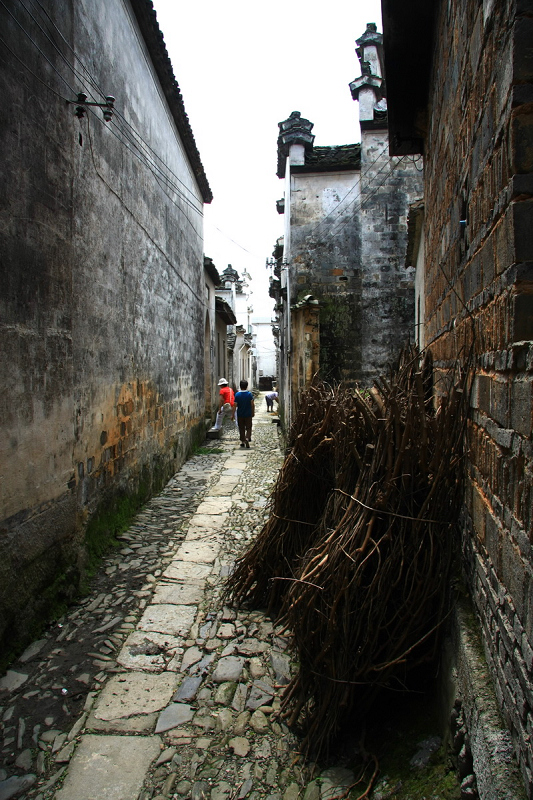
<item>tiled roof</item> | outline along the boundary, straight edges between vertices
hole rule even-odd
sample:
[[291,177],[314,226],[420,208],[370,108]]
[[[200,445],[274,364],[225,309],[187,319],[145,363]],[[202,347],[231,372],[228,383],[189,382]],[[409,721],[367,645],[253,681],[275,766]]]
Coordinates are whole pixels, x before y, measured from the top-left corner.
[[229,325],[236,324],[237,321],[233,310],[229,304],[221,297],[215,296],[215,311],[226,324]]
[[204,256],[204,268],[207,273],[215,285],[217,287],[220,283],[220,276],[214,264],[212,259],[210,257]]
[[131,0],[132,6],[162,88],[179,133],[205,203],[210,203],[213,198],[185,108],[179,87],[174,75],[171,63],[157,19],[152,0]]
[[296,172],[326,171],[349,170],[356,170],[360,169],[361,163],[361,147],[359,143],[354,144],[334,146],[328,147],[322,146],[314,146],[311,152],[306,153],[305,158],[305,165],[291,167],[291,171]]

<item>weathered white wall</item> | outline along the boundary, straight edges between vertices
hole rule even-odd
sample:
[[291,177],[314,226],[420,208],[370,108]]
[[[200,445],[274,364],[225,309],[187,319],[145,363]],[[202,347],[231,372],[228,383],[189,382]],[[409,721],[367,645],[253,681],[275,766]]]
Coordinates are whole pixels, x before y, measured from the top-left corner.
[[276,352],[275,343],[272,331],[272,324],[269,318],[252,318],[252,327],[254,335],[254,348],[257,360],[258,376],[262,375],[276,377]]
[[206,270],[204,271],[205,293],[204,360],[204,385],[205,417],[213,420],[218,406],[218,393],[217,384],[218,380],[217,369],[217,320],[215,308],[215,284]]
[[[359,340],[361,280],[360,240],[358,210],[360,199],[360,173],[356,169],[334,172],[296,173],[291,176],[290,206],[291,231],[290,266],[290,306],[302,301],[307,295],[313,295],[320,303],[320,365],[322,377],[329,380],[351,380],[360,363],[360,344]],[[293,364],[293,378],[297,369],[301,372],[299,364]],[[297,399],[293,396],[291,408]]]
[[[337,172],[292,174],[291,179],[290,204],[291,208],[292,235],[298,238],[298,243],[301,247],[303,237],[307,237],[311,240],[316,239],[318,234],[331,229],[336,222],[340,223],[341,219],[352,218],[354,209],[357,205],[360,192],[358,172],[346,170]],[[320,222],[320,228],[312,229],[304,226],[317,226]],[[300,227],[304,228],[301,232],[294,229]],[[327,215],[331,215],[328,220],[323,221]]]

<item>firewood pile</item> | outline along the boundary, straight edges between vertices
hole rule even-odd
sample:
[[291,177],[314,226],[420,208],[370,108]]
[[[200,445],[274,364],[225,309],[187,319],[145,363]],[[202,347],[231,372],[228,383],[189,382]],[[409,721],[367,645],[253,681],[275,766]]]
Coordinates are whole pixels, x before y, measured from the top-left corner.
[[249,551],[238,562],[225,590],[231,602],[268,608],[292,632],[299,671],[284,692],[281,713],[289,725],[299,724],[304,734],[303,748],[317,756],[326,753],[340,727],[348,720],[367,713],[380,687],[403,687],[410,671],[435,657],[439,629],[448,612],[450,572],[461,493],[462,453],[468,403],[468,371],[453,376],[435,411],[431,387],[431,371],[417,351],[406,351],[395,376],[377,381],[372,391],[356,391],[316,383],[304,394],[289,438],[290,448],[272,494],[270,519]]

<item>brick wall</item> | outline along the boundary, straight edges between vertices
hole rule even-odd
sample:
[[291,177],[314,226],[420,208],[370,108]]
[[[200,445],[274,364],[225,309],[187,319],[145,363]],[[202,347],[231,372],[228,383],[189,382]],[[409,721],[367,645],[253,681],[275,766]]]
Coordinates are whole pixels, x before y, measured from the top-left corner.
[[505,720],[510,728],[522,775],[530,795],[533,791],[533,571],[532,545],[533,257],[533,2],[505,0],[500,2],[451,0],[440,4],[433,75],[431,80],[425,190],[426,212],[425,339],[433,351],[437,373],[437,392],[443,390],[450,367],[472,344],[477,358],[469,427],[463,551],[466,572],[483,631],[485,652]]

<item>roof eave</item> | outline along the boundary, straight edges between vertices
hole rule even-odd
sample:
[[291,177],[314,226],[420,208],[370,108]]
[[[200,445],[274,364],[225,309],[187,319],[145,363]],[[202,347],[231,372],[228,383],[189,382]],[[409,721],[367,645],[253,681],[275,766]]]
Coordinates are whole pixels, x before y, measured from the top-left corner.
[[394,0],[382,0],[383,40],[388,109],[389,151],[391,155],[405,155],[423,153],[427,127],[427,112],[433,55],[433,36],[439,3],[426,0],[405,0],[401,4]]
[[132,8],[134,12],[157,75],[166,98],[169,108],[174,119],[181,139],[203,199],[204,203],[211,203],[213,196],[201,160],[180,90],[174,75],[171,63],[157,19],[152,0],[130,0]]

